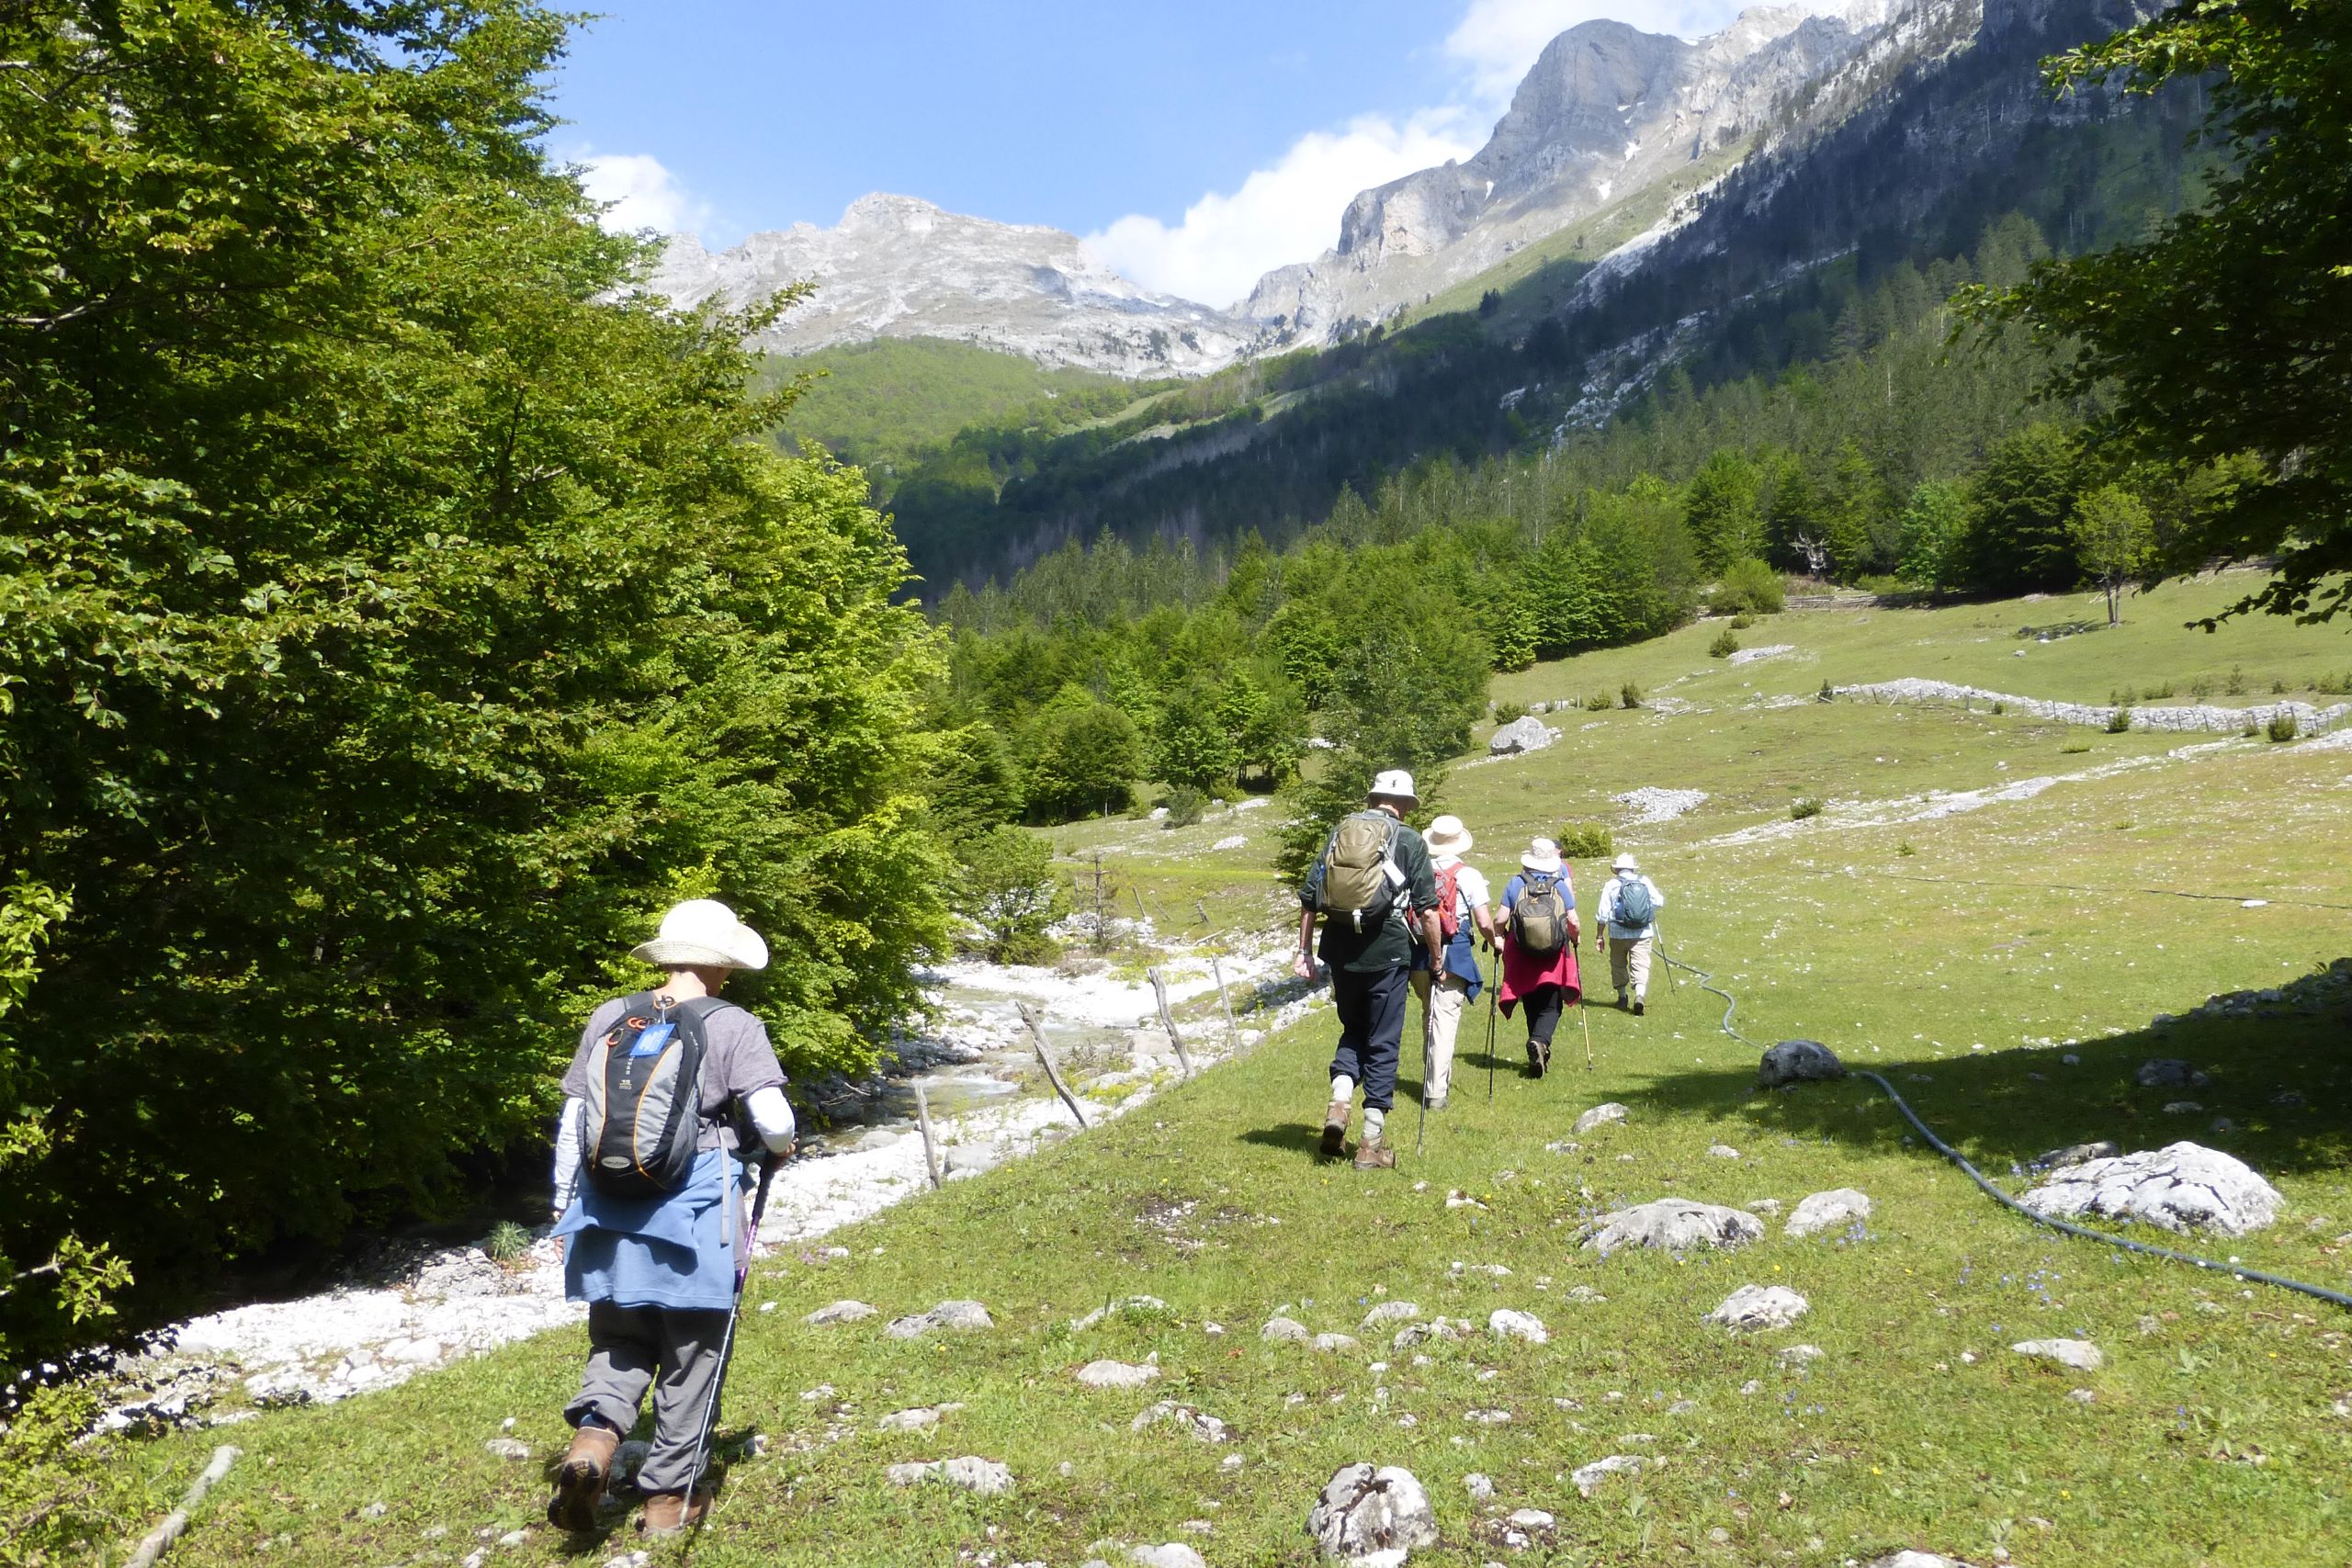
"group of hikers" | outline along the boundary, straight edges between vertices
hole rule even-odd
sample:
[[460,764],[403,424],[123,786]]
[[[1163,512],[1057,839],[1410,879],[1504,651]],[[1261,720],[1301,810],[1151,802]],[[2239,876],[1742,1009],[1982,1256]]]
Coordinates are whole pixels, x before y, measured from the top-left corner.
[[[635,1478],[647,1501],[638,1527],[650,1537],[676,1535],[700,1522],[709,1500],[700,1488],[752,1241],[775,1162],[791,1152],[797,1134],[779,1061],[760,1020],[719,996],[732,972],[765,967],[766,943],[724,904],[698,898],[676,905],[631,955],[662,974],[651,987],[604,1003],[589,1017],[564,1080],[555,1147],[553,1233],[563,1247],[567,1297],[588,1303],[588,1353],[578,1393],[564,1411],[575,1435],[557,1471],[547,1513],[557,1526],[583,1534],[596,1529],[622,1443],[651,1393],[655,1432]],[[1496,903],[1487,878],[1466,861],[1474,838],[1457,817],[1441,815],[1421,833],[1405,824],[1419,804],[1410,774],[1392,770],[1376,777],[1363,808],[1337,825],[1302,889],[1296,973],[1314,979],[1317,919],[1340,1026],[1321,1152],[1340,1157],[1357,1089],[1365,1108],[1354,1165],[1371,1170],[1396,1165],[1382,1127],[1393,1102],[1408,994],[1422,999],[1427,1053],[1423,1106],[1442,1111],[1448,1100],[1460,1022],[1487,986],[1476,949],[1501,953],[1497,1006],[1505,1017],[1524,1009],[1529,1073],[1544,1076],[1563,1010],[1580,1002],[1580,926],[1569,870],[1552,839],[1532,840]],[[1599,905],[1619,1003],[1643,1013],[1660,894],[1629,855],[1618,855]]]
[[[1464,860],[1474,837],[1456,816],[1438,816],[1422,833],[1405,823],[1419,804],[1410,773],[1393,769],[1376,775],[1363,807],[1336,825],[1301,889],[1295,975],[1315,980],[1317,955],[1330,980],[1340,1035],[1329,1069],[1330,1089],[1319,1145],[1324,1158],[1342,1157],[1356,1093],[1363,1092],[1363,1126],[1352,1161],[1358,1169],[1393,1168],[1396,1156],[1383,1133],[1393,1104],[1409,994],[1423,1002],[1425,1067],[1421,1103],[1426,1111],[1442,1111],[1448,1104],[1460,1021],[1489,983],[1476,952],[1499,953],[1498,982],[1489,1006],[1506,1018],[1523,1009],[1528,1073],[1540,1079],[1549,1068],[1555,1033],[1566,1010],[1583,1001],[1577,956],[1582,934],[1569,868],[1554,839],[1533,838],[1495,905],[1487,878]],[[1629,852],[1616,855],[1598,908],[1618,1005],[1644,1014],[1662,893]]]

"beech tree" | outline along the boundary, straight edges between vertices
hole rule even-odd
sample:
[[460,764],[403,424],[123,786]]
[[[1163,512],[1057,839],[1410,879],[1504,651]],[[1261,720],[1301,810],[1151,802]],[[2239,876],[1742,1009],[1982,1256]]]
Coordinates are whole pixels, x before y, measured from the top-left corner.
[[1968,301],[1979,320],[2022,322],[2059,361],[2046,390],[2060,398],[2103,392],[2108,407],[2091,424],[2090,442],[2120,466],[2136,460],[2181,476],[2244,453],[2260,460],[2266,482],[2242,484],[2167,547],[2160,570],[2190,572],[2215,558],[2278,557],[2275,576],[2234,607],[2325,621],[2352,604],[2352,8],[2335,0],[2185,0],[2147,22],[2055,58],[2047,68],[2050,85],[2061,93],[2108,82],[2144,96],[2177,82],[2215,77],[2205,133],[2224,153],[2205,204],[2163,223],[2144,242],[2064,261],[2041,261],[2019,286]]

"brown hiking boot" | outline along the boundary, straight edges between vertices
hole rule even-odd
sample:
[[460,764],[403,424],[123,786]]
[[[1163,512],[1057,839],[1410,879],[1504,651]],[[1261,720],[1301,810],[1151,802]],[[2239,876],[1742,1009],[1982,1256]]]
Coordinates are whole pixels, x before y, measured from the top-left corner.
[[1328,1108],[1319,1147],[1321,1157],[1328,1159],[1338,1159],[1344,1152],[1346,1132],[1351,1111],[1350,1101],[1333,1101]]
[[649,1539],[661,1539],[677,1536],[703,1521],[710,1507],[710,1493],[698,1490],[690,1495],[683,1493],[662,1493],[649,1495],[637,1529]]
[[595,1529],[597,1506],[606,1491],[613,1459],[620,1440],[620,1434],[602,1426],[583,1424],[578,1429],[555,1478],[555,1489],[548,1503],[547,1515],[552,1525],[574,1533],[588,1534]]
[[1364,1171],[1394,1168],[1396,1162],[1396,1153],[1376,1133],[1365,1136],[1361,1140],[1353,1160],[1354,1169]]

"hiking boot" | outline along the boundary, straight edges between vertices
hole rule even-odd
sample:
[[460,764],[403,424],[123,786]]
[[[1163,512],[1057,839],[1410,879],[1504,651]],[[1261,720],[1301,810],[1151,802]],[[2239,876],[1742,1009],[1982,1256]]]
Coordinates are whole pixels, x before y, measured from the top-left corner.
[[1441,1095],[1427,1100],[1424,1103],[1425,1109],[1433,1111],[1442,1111],[1447,1108],[1449,1096]]
[[1530,1043],[1527,1052],[1528,1065],[1531,1077],[1539,1079],[1544,1077],[1548,1069],[1551,1049],[1550,1043]]
[[1394,1168],[1397,1160],[1394,1149],[1388,1146],[1378,1134],[1367,1134],[1360,1143],[1353,1162],[1354,1169],[1364,1171]]
[[1621,989],[1616,995],[1614,1006],[1621,1010],[1624,1009],[1627,1005],[1627,994]]
[[1631,1010],[1634,1016],[1639,1017],[1645,1015],[1645,1000],[1637,997],[1633,1002]]
[[710,1493],[698,1490],[690,1495],[684,1493],[661,1493],[649,1495],[638,1524],[638,1530],[650,1540],[676,1537],[702,1522],[710,1506]]
[[601,1425],[583,1423],[578,1429],[555,1477],[555,1489],[548,1501],[546,1513],[552,1525],[576,1534],[588,1534],[595,1529],[597,1506],[606,1491],[612,1462],[622,1435]]
[[1326,1159],[1337,1159],[1344,1153],[1346,1132],[1351,1111],[1351,1104],[1347,1101],[1334,1101],[1328,1108],[1319,1147],[1321,1156]]

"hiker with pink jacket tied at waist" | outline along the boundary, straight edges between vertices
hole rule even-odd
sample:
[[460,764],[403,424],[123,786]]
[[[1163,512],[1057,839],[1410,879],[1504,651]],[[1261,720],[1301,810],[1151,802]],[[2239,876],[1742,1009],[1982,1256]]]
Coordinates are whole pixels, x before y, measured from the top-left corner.
[[1576,953],[1580,938],[1570,873],[1554,840],[1536,837],[1521,858],[1521,870],[1507,884],[1501,903],[1504,948],[1497,1002],[1502,1016],[1510,1018],[1515,1006],[1525,1003],[1528,1035],[1527,1056],[1530,1076],[1541,1078],[1548,1068],[1554,1035],[1564,1010],[1580,1000],[1580,979]]
[[1641,874],[1635,856],[1623,852],[1612,862],[1612,875],[1601,891],[1599,916],[1605,931],[1617,1007],[1626,1007],[1630,985],[1632,1011],[1636,1017],[1644,1014],[1656,928],[1656,918],[1667,899],[1653,881]]

